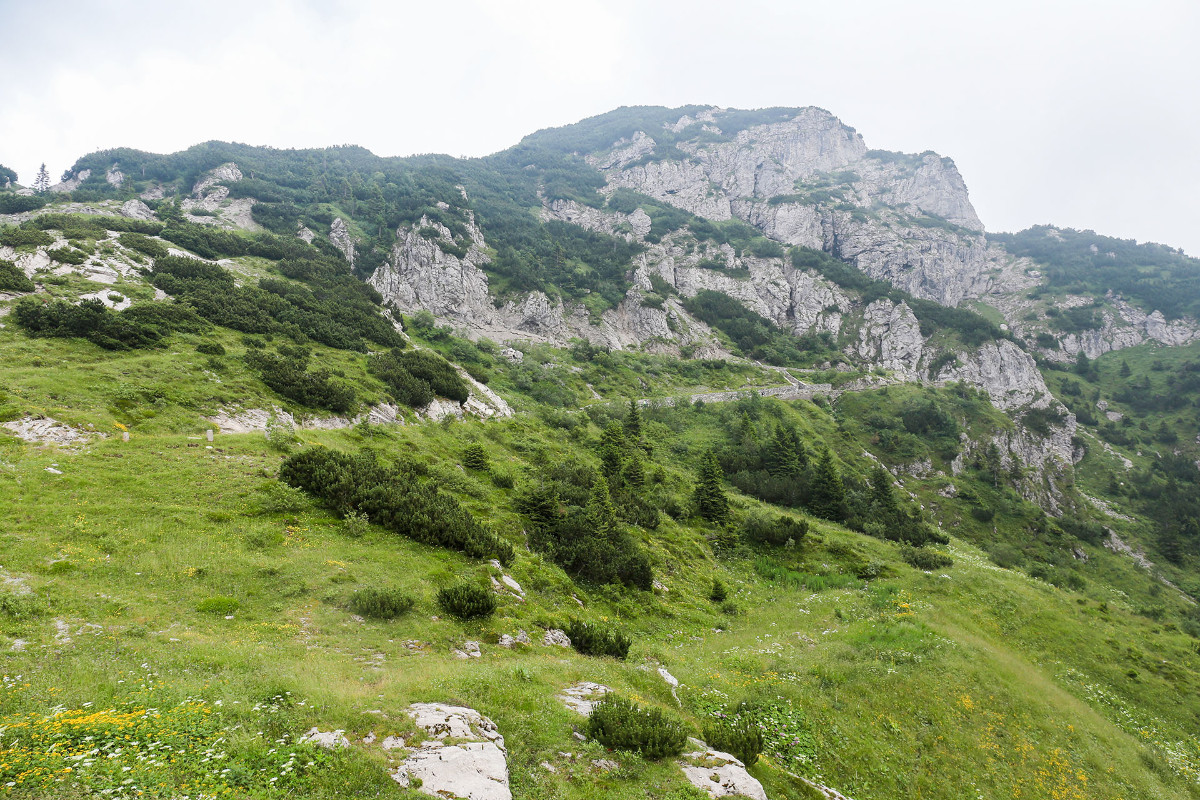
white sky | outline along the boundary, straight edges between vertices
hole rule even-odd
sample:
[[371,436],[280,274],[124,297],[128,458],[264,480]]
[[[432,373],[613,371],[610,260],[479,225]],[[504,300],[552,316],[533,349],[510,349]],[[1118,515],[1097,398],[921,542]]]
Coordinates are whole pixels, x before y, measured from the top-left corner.
[[119,145],[167,153],[213,138],[288,148],[358,143],[383,156],[435,152],[479,156],[511,146],[527,133],[627,105],[822,106],[859,130],[870,147],[915,152],[931,149],[955,159],[988,230],[1013,230],[1044,222],[1169,244],[1200,256],[1200,2],[1193,0],[1004,0],[989,2],[918,0],[764,0],[671,2],[648,0],[347,0],[340,2],[269,0],[205,0],[199,3],[129,0],[0,0],[0,160],[29,184],[44,160],[54,180],[82,154]]

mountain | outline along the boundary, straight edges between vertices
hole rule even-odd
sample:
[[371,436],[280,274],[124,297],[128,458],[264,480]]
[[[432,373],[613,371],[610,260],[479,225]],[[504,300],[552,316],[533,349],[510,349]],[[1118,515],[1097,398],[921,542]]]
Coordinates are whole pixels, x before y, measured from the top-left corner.
[[[952,159],[870,150],[860,134],[820,108],[631,107],[532,135],[494,156],[381,158],[357,146],[293,151],[211,141],[169,156],[118,148],[82,157],[51,191],[0,190],[0,516],[2,533],[0,779],[13,796],[353,796],[590,797],[594,796],[959,797],[967,784],[980,796],[1198,797],[1195,689],[1200,668],[1200,387],[1199,264],[1175,249],[1045,225],[1011,235],[986,232]],[[615,701],[584,718],[606,687],[644,710]]]

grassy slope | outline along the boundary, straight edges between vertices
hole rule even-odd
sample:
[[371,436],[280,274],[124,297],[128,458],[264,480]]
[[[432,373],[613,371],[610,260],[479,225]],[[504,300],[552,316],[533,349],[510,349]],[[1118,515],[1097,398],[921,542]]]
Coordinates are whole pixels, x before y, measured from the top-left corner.
[[[580,721],[552,698],[578,678],[604,682],[653,705],[676,705],[652,668],[663,664],[683,682],[678,713],[694,724],[717,702],[750,698],[770,707],[784,747],[753,768],[774,797],[805,797],[785,771],[815,774],[856,798],[983,796],[1132,798],[1197,796],[1196,641],[1176,628],[1187,604],[1121,559],[1090,547],[1084,591],[1070,593],[995,566],[970,544],[1031,537],[1032,507],[969,471],[952,482],[1001,511],[988,525],[971,516],[968,502],[940,497],[951,479],[936,473],[904,484],[954,533],[955,565],[942,577],[905,566],[894,546],[821,522],[798,552],[775,553],[799,578],[772,582],[754,568],[761,553],[742,550],[715,556],[707,526],[667,520],[655,533],[639,532],[668,591],[661,594],[576,587],[559,569],[522,550],[510,572],[529,593],[526,603],[505,599],[495,619],[467,625],[436,619],[435,590],[466,576],[485,582],[491,567],[372,530],[361,537],[305,501],[283,511],[273,477],[281,456],[258,435],[223,436],[207,450],[200,415],[230,404],[264,408],[278,400],[241,365],[242,338],[219,328],[204,336],[231,350],[216,366],[193,351],[200,337],[174,335],[161,350],[113,354],[79,341],[26,339],[12,324],[0,330],[4,417],[41,414],[115,435],[77,453],[0,438],[0,549],[4,571],[34,589],[30,596],[3,594],[1,724],[18,725],[53,709],[160,708],[178,712],[146,737],[184,736],[176,763],[158,768],[128,756],[74,769],[41,796],[68,797],[106,765],[127,765],[149,795],[212,794],[227,786],[247,796],[403,796],[384,773],[381,753],[363,748],[332,756],[297,748],[289,739],[313,725],[361,734],[405,733],[404,705],[417,700],[462,701],[495,718],[506,738],[517,797],[688,796],[675,767],[620,754],[621,770],[608,774],[590,764],[603,750],[571,738]],[[589,381],[606,395],[669,395],[765,380],[761,375],[622,355],[610,363],[535,351],[519,369],[481,351],[475,354],[500,390],[534,413],[503,421],[303,433],[306,443],[407,453],[428,463],[435,477],[515,544],[523,540],[509,491],[455,465],[467,442],[484,441],[498,471],[515,475],[518,488],[542,465],[570,459],[594,461],[595,421],[564,424],[561,409],[589,398]],[[850,472],[865,472],[864,447],[892,465],[931,457],[936,470],[949,467],[940,442],[898,438],[898,450],[885,450],[870,414],[894,417],[922,391],[897,387],[843,398],[832,414],[803,401],[781,411],[812,441],[827,441]],[[647,425],[665,486],[685,502],[696,455],[727,436],[728,421],[713,410],[650,413]],[[573,614],[622,624],[636,639],[627,664],[547,648],[500,650],[493,641],[522,627],[534,637]],[[418,597],[418,608],[393,623],[357,622],[345,608],[354,589],[372,585],[394,585]],[[383,397],[359,355],[317,347],[317,361],[345,372],[367,402]],[[938,394],[978,438],[1005,421],[986,409]],[[724,612],[706,598],[714,575],[731,587],[734,607]],[[232,619],[196,610],[206,600],[227,597],[240,603]],[[484,658],[463,663],[448,652],[468,638],[483,641]],[[462,345],[430,331],[419,338],[453,356]],[[869,584],[848,577],[868,561],[883,568]],[[28,774],[20,786],[0,788],[12,796],[36,796]],[[118,421],[134,432],[128,444],[116,437]],[[1066,551],[1062,543],[1038,543],[1037,552]],[[289,751],[313,760],[288,769]],[[553,383],[565,393],[538,397],[537,390]],[[1142,612],[1151,602],[1161,607],[1154,620]],[[99,787],[131,778],[92,778]],[[737,497],[742,512],[760,504]],[[1113,523],[1126,536],[1137,526]]]
[[[656,705],[674,705],[666,686],[645,665],[665,664],[683,683],[684,715],[695,721],[704,699],[693,686],[739,698],[794,701],[789,724],[804,734],[800,759],[755,767],[776,796],[801,796],[778,767],[814,772],[855,797],[960,797],[965,783],[984,796],[1195,797],[1156,745],[1183,740],[1195,711],[1175,701],[1195,688],[1195,641],[1134,614],[994,567],[969,545],[955,542],[957,564],[943,576],[918,573],[899,562],[893,546],[820,523],[799,559],[814,571],[875,558],[890,565],[870,586],[817,593],[775,585],[757,576],[748,558],[714,559],[701,528],[667,522],[649,541],[667,594],[582,590],[536,556],[522,554],[510,572],[530,593],[527,603],[505,600],[493,621],[466,625],[433,618],[435,589],[465,575],[483,578],[491,567],[376,532],[351,539],[339,521],[309,506],[289,513],[259,513],[264,484],[281,457],[255,435],[220,437],[212,451],[176,432],[100,442],[84,453],[55,452],[3,440],[4,569],[28,578],[42,613],[24,620],[6,619],[6,634],[30,640],[26,652],[7,655],[6,675],[21,675],[22,688],[3,692],[4,714],[140,700],[146,686],[157,707],[192,697],[224,702],[218,714],[224,727],[264,728],[253,703],[286,691],[307,704],[282,710],[266,731],[299,733],[311,725],[381,735],[406,728],[398,709],[417,700],[462,700],[494,718],[508,740],[514,793],[525,797],[660,796],[684,786],[674,769],[621,755],[622,771],[612,776],[588,765],[602,750],[570,738],[579,721],[552,699],[556,691],[576,679],[599,680]],[[531,461],[579,454],[578,446],[527,417],[505,422],[410,426],[389,431],[306,434],[306,440],[355,449],[363,445],[410,451],[452,477],[463,441],[488,441],[494,463],[521,472]],[[534,634],[575,612],[591,619],[619,619],[637,635],[627,664],[538,647],[508,652],[489,643],[521,627]],[[404,587],[419,598],[418,608],[394,623],[356,622],[343,607],[353,588],[383,583]],[[355,781],[364,796],[399,796],[380,776],[378,755],[356,751],[304,785],[307,796],[334,796],[333,784]],[[460,473],[459,495],[514,541],[521,530],[501,491],[480,476]],[[704,596],[713,574],[730,584],[740,614],[724,615]],[[235,596],[242,604],[232,620],[195,611],[198,602],[213,596]],[[485,655],[479,662],[454,660],[447,651],[469,637],[483,640]],[[690,444],[716,435],[702,420],[687,433]],[[53,619],[67,622],[73,642],[55,642]],[[239,753],[255,752],[255,739],[239,731]],[[400,642],[428,642],[428,654],[412,654]],[[1103,687],[1115,699],[1098,702],[1087,687]],[[1121,707],[1134,708],[1136,727],[1122,722]],[[537,765],[545,759],[561,769],[552,775]],[[61,477],[43,470],[57,462]],[[653,426],[665,446],[665,427]]]

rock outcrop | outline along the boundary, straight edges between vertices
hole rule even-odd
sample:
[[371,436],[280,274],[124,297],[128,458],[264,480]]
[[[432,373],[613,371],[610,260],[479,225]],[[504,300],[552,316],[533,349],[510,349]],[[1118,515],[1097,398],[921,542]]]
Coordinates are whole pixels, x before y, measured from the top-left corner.
[[411,705],[407,713],[429,738],[415,748],[409,748],[407,759],[393,772],[393,780],[405,787],[413,786],[423,793],[442,798],[464,798],[468,800],[510,800],[505,741],[492,721],[471,708],[429,703],[419,703]]
[[709,748],[705,745],[702,749],[687,753],[679,763],[681,770],[691,784],[704,791],[711,797],[737,796],[751,798],[755,800],[767,800],[767,795],[761,783],[749,774],[744,763],[731,754]]

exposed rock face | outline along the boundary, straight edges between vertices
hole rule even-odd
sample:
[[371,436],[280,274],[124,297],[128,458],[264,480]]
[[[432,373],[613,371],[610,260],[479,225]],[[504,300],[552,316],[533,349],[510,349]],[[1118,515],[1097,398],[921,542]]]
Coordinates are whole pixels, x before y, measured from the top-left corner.
[[1037,408],[1047,408],[1053,399],[1032,357],[1007,339],[984,344],[979,349],[956,365],[947,365],[938,375],[930,377],[943,381],[963,381],[986,390],[997,407],[1007,411],[1026,406]]
[[124,203],[121,207],[120,211],[121,215],[129,218],[143,220],[149,220],[154,219],[154,212],[140,200],[132,199]]
[[[478,266],[491,260],[484,250],[483,236],[472,220],[468,228],[470,235],[465,254],[461,257],[446,249],[460,247],[447,227],[423,216],[418,224],[409,229],[399,231],[389,260],[372,275],[369,281],[386,299],[404,309],[426,309],[439,317],[454,318],[467,324],[486,325],[495,317],[495,310],[488,293],[487,277]],[[436,231],[436,236],[429,238],[428,231]]]
[[336,216],[331,224],[329,237],[330,241],[344,256],[349,264],[353,267],[355,254],[355,242],[348,229],[344,220]]
[[898,305],[887,299],[882,299],[869,304],[864,312],[857,343],[853,350],[855,354],[869,362],[878,364],[908,379],[915,379],[919,376],[918,366],[924,353],[924,342],[919,323],[909,307],[903,302]]
[[603,211],[569,200],[558,199],[547,202],[540,215],[543,220],[555,219],[577,225],[585,229],[622,237],[629,241],[642,238],[651,231],[652,223],[649,215],[640,208],[628,214]]
[[248,230],[261,230],[260,226],[252,219],[251,208],[256,201],[252,198],[229,199],[230,189],[222,184],[240,181],[244,177],[236,164],[229,162],[207,172],[193,185],[191,197],[184,200],[180,207],[186,212],[201,211],[207,213],[201,214],[186,213],[188,221],[228,228],[238,228]]
[[[444,798],[466,798],[470,800],[511,800],[504,740],[491,720],[470,708],[437,704],[420,703],[411,705],[407,712],[430,738],[415,749],[393,774],[394,780],[406,787],[419,781],[418,790],[426,794]],[[453,739],[456,744],[446,744],[445,739]]]
[[22,440],[37,444],[54,444],[70,447],[85,444],[96,437],[104,438],[105,434],[71,427],[48,417],[27,417],[2,423],[3,426]]
[[51,186],[49,190],[52,192],[70,193],[76,189],[91,176],[91,169],[85,169],[58,183]]
[[1133,306],[1110,292],[1109,297],[1116,310],[1116,315],[1107,310],[1100,312],[1104,322],[1101,328],[1063,335],[1058,338],[1060,349],[1046,353],[1049,358],[1060,361],[1073,360],[1081,351],[1089,358],[1096,358],[1105,353],[1139,345],[1149,341],[1155,341],[1168,346],[1181,346],[1200,339],[1200,324],[1190,318],[1167,321],[1162,313],[1156,310],[1148,314],[1143,310]]
[[119,168],[118,164],[114,164],[106,171],[106,182],[115,187],[120,187],[124,181],[125,177]]

